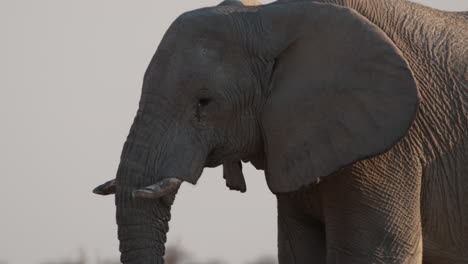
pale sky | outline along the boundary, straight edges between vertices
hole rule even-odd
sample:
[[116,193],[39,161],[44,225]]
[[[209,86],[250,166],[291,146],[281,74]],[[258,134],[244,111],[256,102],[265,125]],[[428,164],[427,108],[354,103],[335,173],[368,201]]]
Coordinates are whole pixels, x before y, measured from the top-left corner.
[[[95,186],[114,177],[118,165],[121,149],[137,108],[143,74],[165,30],[178,15],[189,10],[217,4],[222,1],[198,0],[185,1],[129,0],[0,0],[0,171],[1,179],[0,202],[0,262],[7,261],[11,264],[34,264],[45,260],[76,255],[78,246],[84,248],[93,260],[97,256],[115,258],[119,257],[115,218],[114,197],[98,197],[90,192]],[[218,258],[237,264],[264,254],[276,255],[276,212],[275,198],[268,190],[262,172],[255,171],[249,164],[244,171],[248,186],[246,195],[231,191],[225,187],[220,168],[206,169],[197,186],[183,184],[173,209],[173,220],[170,224],[169,244],[181,244],[199,259]],[[468,0],[421,0],[417,2],[446,10],[468,10]]]

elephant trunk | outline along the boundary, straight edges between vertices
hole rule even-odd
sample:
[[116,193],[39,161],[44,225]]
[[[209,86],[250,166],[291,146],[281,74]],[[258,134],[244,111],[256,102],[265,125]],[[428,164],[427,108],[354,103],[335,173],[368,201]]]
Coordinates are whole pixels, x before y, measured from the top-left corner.
[[144,117],[137,115],[123,150],[116,180],[117,186],[115,200],[117,211],[116,216],[118,227],[118,237],[120,241],[121,262],[125,264],[160,264],[164,263],[163,257],[165,252],[166,233],[168,232],[168,224],[171,215],[170,211],[175,194],[171,194],[158,200],[148,200],[135,198],[132,194],[136,189],[153,184],[158,180],[154,167],[157,163],[152,155],[155,152],[150,143],[154,137],[157,130],[149,127],[155,127],[143,121]]
[[120,242],[121,262],[127,264],[139,263],[140,264],[160,264],[164,263],[163,258],[165,251],[166,234],[168,231],[168,223],[170,219],[170,205],[163,205],[162,202],[156,201],[132,200],[131,190],[125,188],[119,188],[116,194],[118,234]]

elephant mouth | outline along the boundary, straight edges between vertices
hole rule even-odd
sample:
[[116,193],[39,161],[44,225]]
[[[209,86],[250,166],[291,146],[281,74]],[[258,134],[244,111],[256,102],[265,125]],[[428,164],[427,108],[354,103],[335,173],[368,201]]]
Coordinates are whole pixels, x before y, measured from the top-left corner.
[[205,163],[205,167],[213,168],[218,166],[222,164],[224,159],[226,158],[226,156],[220,148],[215,148],[208,154]]
[[205,167],[214,168],[219,166],[223,163],[223,159],[222,159],[216,158],[218,159],[207,159],[206,164],[205,162]]
[[248,153],[244,153],[236,151],[227,151],[223,150],[220,148],[214,148],[208,155],[206,159],[205,166],[206,167],[212,168],[217,167],[223,164],[228,161],[241,160],[248,161],[248,159],[244,158],[248,156]]

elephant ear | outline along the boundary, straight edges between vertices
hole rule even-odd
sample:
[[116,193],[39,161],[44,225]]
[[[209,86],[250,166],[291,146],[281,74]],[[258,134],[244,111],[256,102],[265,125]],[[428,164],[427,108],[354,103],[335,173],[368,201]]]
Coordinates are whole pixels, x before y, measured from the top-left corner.
[[262,122],[265,146],[266,168],[266,178],[271,191],[275,193],[294,191],[331,174],[335,171],[354,162],[383,153],[396,144],[408,132],[417,111],[418,99],[416,83],[406,61],[396,46],[381,29],[353,10],[333,5],[301,2],[297,3],[279,4],[264,8],[261,14],[264,23],[268,28],[268,42],[274,56],[275,64],[268,90],[269,96],[264,107]]

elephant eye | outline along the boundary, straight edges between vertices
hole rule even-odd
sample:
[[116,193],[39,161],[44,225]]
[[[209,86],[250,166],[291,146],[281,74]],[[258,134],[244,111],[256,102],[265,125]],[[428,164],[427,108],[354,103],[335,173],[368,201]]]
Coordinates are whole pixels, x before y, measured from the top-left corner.
[[208,105],[212,100],[211,98],[200,98],[198,102],[198,107],[204,107]]
[[198,99],[198,101],[195,116],[196,114],[196,117],[199,122],[202,120],[202,116],[204,116],[203,112],[206,112],[201,110],[210,104],[213,100],[212,98],[206,97],[202,97]]

